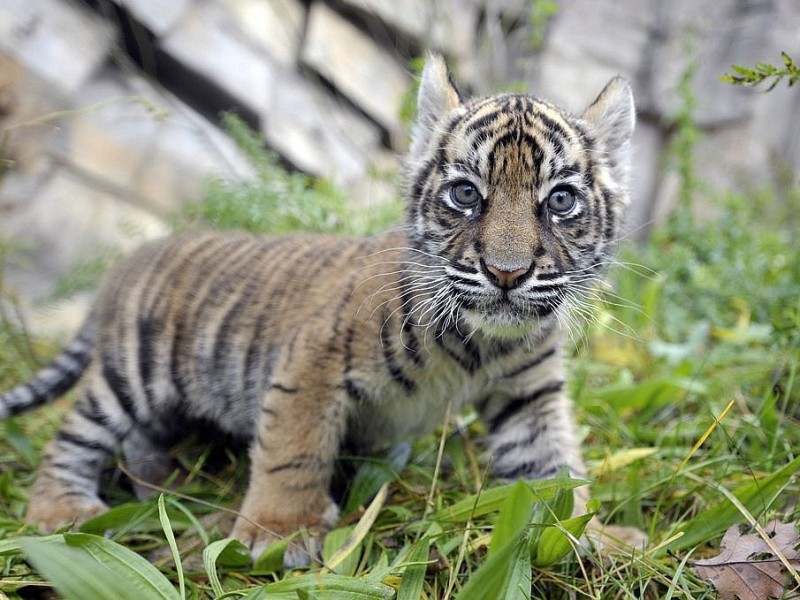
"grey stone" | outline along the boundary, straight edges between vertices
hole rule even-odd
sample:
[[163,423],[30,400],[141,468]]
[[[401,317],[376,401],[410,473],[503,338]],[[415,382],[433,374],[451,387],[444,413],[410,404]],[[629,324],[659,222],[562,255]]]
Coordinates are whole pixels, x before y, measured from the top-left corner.
[[398,137],[402,135],[400,116],[403,99],[410,86],[410,76],[393,56],[372,42],[369,37],[324,4],[316,3],[311,7],[308,29],[302,55],[304,61],[332,83],[344,94],[390,132]]
[[[473,0],[411,0],[403,2],[396,2],[384,0],[344,0],[344,4],[357,9],[382,21],[389,29],[386,36],[391,37],[391,31],[395,30],[415,40],[424,48],[434,48],[444,51],[450,58],[459,61],[466,61],[475,46],[476,30],[478,15],[478,3]],[[519,0],[517,4],[523,4],[525,0]]]
[[662,154],[665,142],[665,135],[661,127],[649,120],[640,119],[636,126],[632,143],[632,149],[633,165],[630,182],[630,193],[631,201],[627,214],[625,235],[637,240],[644,239],[653,225],[653,193],[658,187],[664,167]]
[[[168,229],[164,222],[151,213],[126,202],[120,202],[118,196],[109,190],[92,186],[83,178],[65,169],[57,169],[34,196],[21,198],[4,194],[1,206],[4,218],[0,224],[0,235],[19,241],[18,246],[37,275],[38,281],[27,282],[26,292],[30,295],[49,294],[53,282],[79,261],[94,258],[112,248],[125,253],[140,245],[142,241],[166,234]],[[23,282],[17,282],[9,271],[9,284],[19,288]]]
[[[50,166],[49,148],[58,132],[54,119],[66,104],[66,99],[60,91],[54,90],[51,83],[42,79],[33,71],[13,57],[0,51],[0,128],[3,132],[2,153],[4,158],[11,161],[12,173],[24,174],[32,180],[43,175]],[[4,182],[0,178],[0,186]]]
[[163,216],[177,210],[187,202],[199,199],[205,183],[211,176],[224,178],[230,181],[240,181],[254,176],[254,169],[235,145],[232,140],[190,109],[176,104],[162,123],[154,143],[134,174],[131,190],[140,200],[143,206]]
[[[581,112],[613,76],[621,74],[633,79],[640,66],[640,62],[649,41],[647,26],[650,18],[648,3],[596,2],[589,0],[576,0],[569,3],[560,4],[551,26],[546,48],[538,60],[538,77],[532,82],[536,93],[577,113]],[[602,36],[598,30],[597,23],[603,23]]]
[[192,4],[192,0],[114,0],[118,4],[124,7],[138,20],[157,36],[161,37],[168,33],[181,19]]
[[16,59],[43,79],[52,83],[61,93],[69,94],[77,90],[106,59],[115,39],[115,32],[112,26],[102,18],[75,4],[58,0],[4,0],[0,5],[0,50]]
[[133,75],[122,77],[118,71],[109,68],[88,84],[75,97],[76,104],[90,108],[70,114],[61,120],[57,140],[51,150],[61,163],[70,165],[73,171],[82,173],[98,183],[115,190],[129,201],[140,204],[163,215],[175,210],[188,200],[196,199],[202,190],[203,183],[210,174],[219,173],[236,180],[252,175],[252,169],[230,139],[168,94],[158,92],[143,78]]
[[91,178],[122,191],[130,188],[137,169],[144,158],[150,151],[160,127],[158,117],[147,107],[157,105],[135,93],[115,71],[106,72],[83,87],[74,97],[75,104],[84,109],[66,115],[61,119],[57,145],[51,150],[62,163],[68,164]]
[[[437,0],[432,3],[433,14],[429,23],[428,37],[430,46],[444,51],[448,57],[460,63],[466,62],[475,51],[477,40],[478,7],[474,1],[452,0]],[[399,7],[401,3],[392,3]]]
[[278,63],[285,66],[293,64],[297,59],[304,25],[305,9],[301,2],[294,0],[218,0],[220,5],[237,24],[239,28],[255,46],[261,48]]
[[264,133],[268,144],[279,152],[300,169],[313,174],[328,177],[341,184],[348,184],[361,177],[366,173],[370,163],[370,156],[380,144],[380,132],[377,127],[367,122],[351,109],[339,103],[311,82],[290,71],[276,70],[273,74],[269,107],[264,115]]
[[224,90],[257,112],[267,105],[270,68],[262,51],[251,43],[234,19],[219,4],[203,3],[192,8],[179,23],[160,41],[163,49],[182,63],[212,79]]
[[751,62],[767,41],[769,28],[774,16],[770,3],[763,3],[754,9],[734,0],[679,1],[661,6],[666,13],[665,18],[670,35],[665,36],[662,44],[658,47],[652,67],[653,111],[669,117],[679,111],[683,103],[677,88],[682,76],[690,69],[694,69],[692,89],[697,105],[694,116],[702,127],[713,127],[729,122],[748,118],[752,110],[752,98],[740,89],[721,82],[719,77],[729,70],[732,62]]
[[388,25],[398,30],[404,34],[420,40],[427,39],[433,18],[435,6],[439,4],[439,0],[408,0],[404,2],[396,2],[384,0],[344,0],[345,4],[373,15]]

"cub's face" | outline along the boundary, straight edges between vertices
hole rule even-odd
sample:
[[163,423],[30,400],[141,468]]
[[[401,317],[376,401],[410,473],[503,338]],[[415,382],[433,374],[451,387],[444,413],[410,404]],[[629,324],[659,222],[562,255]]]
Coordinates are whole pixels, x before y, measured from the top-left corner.
[[601,274],[618,231],[627,196],[628,147],[635,117],[629,84],[614,78],[579,119],[545,102],[526,95],[503,95],[462,102],[450,83],[441,60],[433,56],[426,65],[420,88],[419,116],[408,164],[406,195],[409,206],[410,237],[426,270],[423,280],[442,299],[428,311],[433,318],[463,323],[497,338],[523,337],[570,299],[584,293]]

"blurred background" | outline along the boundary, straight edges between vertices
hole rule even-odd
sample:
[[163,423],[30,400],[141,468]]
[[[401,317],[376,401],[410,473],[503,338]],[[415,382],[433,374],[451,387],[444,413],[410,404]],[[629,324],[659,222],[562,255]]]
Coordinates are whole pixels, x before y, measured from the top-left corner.
[[[427,49],[443,51],[458,83],[467,93],[482,94],[503,90],[528,91],[580,113],[613,74],[622,74],[634,84],[638,113],[628,237],[640,241],[669,216],[688,187],[743,191],[773,188],[775,202],[782,202],[782,191],[796,185],[800,156],[800,95],[798,88],[780,84],[770,93],[720,82],[732,64],[781,63],[781,51],[800,57],[800,0],[407,0],[0,0],[0,239],[4,240],[4,286],[13,291],[36,331],[75,330],[87,302],[81,294],[41,304],[79,264],[92,272],[95,256],[126,252],[150,238],[170,232],[172,216],[205,193],[211,177],[242,183],[258,176],[258,167],[221,127],[226,110],[261,134],[283,168],[330,181],[356,210],[367,211],[397,199],[397,180],[413,108],[415,76]],[[713,220],[714,206],[698,200],[689,207],[699,215]]]

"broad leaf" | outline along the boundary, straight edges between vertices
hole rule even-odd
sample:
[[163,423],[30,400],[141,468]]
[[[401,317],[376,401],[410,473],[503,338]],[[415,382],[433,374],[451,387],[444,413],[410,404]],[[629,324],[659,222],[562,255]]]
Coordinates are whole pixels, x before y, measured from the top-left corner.
[[[463,499],[450,506],[442,509],[436,513],[436,519],[459,521],[465,521],[473,517],[487,514],[501,509],[506,499],[517,483],[511,483],[487,489]],[[555,478],[551,479],[523,481],[525,485],[532,491],[538,500],[547,500],[554,497],[558,490],[570,490],[588,484],[586,480],[567,478]]]
[[410,562],[403,571],[401,583],[396,600],[418,600],[421,596],[426,571],[430,548],[430,537],[423,537],[414,547],[409,557]]
[[572,538],[579,539],[595,513],[590,513],[563,520],[559,523],[545,527],[537,537],[535,545],[531,549],[532,562],[534,566],[540,568],[554,564],[571,552],[574,548]]
[[523,481],[519,481],[514,484],[503,505],[493,529],[489,551],[489,557],[499,550],[517,539],[531,519],[531,512],[535,497],[533,493]]
[[113,598],[117,600],[179,600],[180,596],[166,577],[141,556],[108,539],[81,533],[74,533],[42,538],[24,538],[20,540],[20,547],[30,561],[43,576],[51,581],[62,596],[69,600],[88,600]]
[[394,598],[395,593],[394,589],[381,583],[371,581],[365,578],[358,578],[329,574],[319,574],[312,573],[287,579],[267,585],[252,592],[243,598],[247,600],[297,600],[304,597],[320,598],[328,600],[389,600]]
[[398,474],[407,464],[411,454],[411,446],[407,443],[399,443],[391,447],[388,451],[385,458],[367,458],[359,467],[352,481],[347,499],[341,514],[346,515],[366,504],[374,497],[385,483],[394,481],[398,478]]
[[469,579],[459,595],[459,600],[518,600],[530,598],[531,578],[531,572],[530,553],[528,547],[530,541],[528,536],[521,536],[520,538],[506,545],[495,552],[488,558]]

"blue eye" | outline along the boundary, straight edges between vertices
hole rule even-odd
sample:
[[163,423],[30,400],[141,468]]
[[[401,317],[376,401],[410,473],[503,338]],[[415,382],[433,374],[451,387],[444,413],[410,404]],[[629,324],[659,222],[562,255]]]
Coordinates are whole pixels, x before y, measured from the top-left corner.
[[547,200],[547,206],[549,210],[557,214],[563,215],[569,213],[575,207],[577,200],[575,193],[569,188],[557,188],[551,192]]
[[450,189],[450,197],[452,201],[457,207],[467,209],[476,207],[482,200],[482,198],[476,187],[472,183],[465,181],[453,183]]

